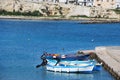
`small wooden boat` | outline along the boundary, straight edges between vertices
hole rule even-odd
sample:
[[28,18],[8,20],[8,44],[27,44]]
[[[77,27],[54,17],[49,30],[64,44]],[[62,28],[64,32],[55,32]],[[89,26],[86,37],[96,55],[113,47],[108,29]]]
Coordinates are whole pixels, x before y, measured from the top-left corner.
[[66,73],[74,72],[78,72],[91,73],[93,71],[94,65],[94,61],[93,60],[83,61],[62,61],[56,65],[55,66],[56,62],[55,60],[48,60],[48,64],[46,66],[46,70],[56,72],[68,72]]
[[72,54],[65,55],[57,54],[52,54],[46,53],[42,55],[41,58],[42,60],[43,58],[50,59],[55,59],[56,58],[62,60],[72,60],[70,61],[77,60],[88,60],[91,54],[78,54],[80,55]]
[[[96,62],[93,58],[93,60],[79,61],[80,60],[70,61],[61,60],[57,65],[75,65],[79,66],[83,65],[81,66],[86,65],[84,66],[91,64],[96,64]],[[52,65],[56,65],[57,61],[58,60],[45,59],[47,60],[47,64]]]
[[93,71],[94,65],[94,61],[89,61],[91,60],[87,61],[62,61],[56,65],[55,66],[56,62],[55,60],[48,60],[48,64],[46,66],[46,70],[50,71],[59,72],[68,72],[66,73],[70,72],[68,73],[73,72],[86,72],[84,73],[88,72],[86,73],[90,72],[89,73]]

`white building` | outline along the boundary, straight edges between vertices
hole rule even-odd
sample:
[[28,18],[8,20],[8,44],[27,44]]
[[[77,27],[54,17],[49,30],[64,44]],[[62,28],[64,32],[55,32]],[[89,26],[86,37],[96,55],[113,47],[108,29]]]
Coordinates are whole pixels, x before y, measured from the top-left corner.
[[115,3],[116,8],[120,8],[120,0],[116,0],[116,5]]
[[114,8],[112,9],[116,8],[120,8],[120,0],[22,0],[25,1],[38,3],[36,2],[43,2],[43,1],[47,2],[51,2],[58,3],[56,2],[63,3],[69,3],[67,4],[71,3],[69,4],[73,3],[71,4],[77,4],[81,6],[97,6],[95,7],[100,6],[104,8]]
[[79,5],[82,6],[93,6],[93,0],[78,0]]
[[66,0],[25,0],[23,1],[32,2],[38,3],[41,2],[60,2],[58,1],[64,2]]
[[40,2],[44,1],[51,2],[55,2],[66,3],[70,4],[69,3],[79,4],[81,6],[93,6],[93,0],[26,0],[24,1],[33,2]]

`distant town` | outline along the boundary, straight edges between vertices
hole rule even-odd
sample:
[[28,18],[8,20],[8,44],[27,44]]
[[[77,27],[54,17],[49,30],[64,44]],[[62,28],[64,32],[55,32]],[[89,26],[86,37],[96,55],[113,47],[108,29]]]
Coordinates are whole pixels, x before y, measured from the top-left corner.
[[28,16],[42,16],[46,17],[47,16],[52,17],[69,18],[69,17],[76,18],[82,17],[83,18],[95,18],[118,19],[120,20],[120,0],[8,0],[10,1],[6,0],[0,0],[0,14],[1,16],[8,15],[15,15],[19,16],[17,15]]
[[[25,0],[23,1],[34,2],[38,3],[43,2],[49,2],[60,3],[69,4],[73,4],[82,6],[86,6],[90,7],[95,6],[100,6],[104,8],[114,9],[115,8],[120,8],[120,0]],[[17,1],[18,0],[16,0],[16,1]]]

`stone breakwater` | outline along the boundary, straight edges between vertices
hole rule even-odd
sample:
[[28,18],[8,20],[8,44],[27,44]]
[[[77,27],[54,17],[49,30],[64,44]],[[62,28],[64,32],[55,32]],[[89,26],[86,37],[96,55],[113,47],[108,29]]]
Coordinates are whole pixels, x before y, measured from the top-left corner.
[[95,50],[88,50],[78,51],[78,53],[83,52],[86,54],[91,53],[92,53],[91,57],[92,59],[96,59],[97,61],[101,63],[102,61],[102,66],[109,72],[110,72],[111,75],[115,77],[116,80],[120,80],[120,46],[113,46],[109,47],[96,47]]
[[116,47],[96,47],[95,49],[96,55],[95,56],[97,60],[103,63],[103,67],[111,73],[111,75],[112,75],[117,79],[115,80],[120,80],[120,46]]

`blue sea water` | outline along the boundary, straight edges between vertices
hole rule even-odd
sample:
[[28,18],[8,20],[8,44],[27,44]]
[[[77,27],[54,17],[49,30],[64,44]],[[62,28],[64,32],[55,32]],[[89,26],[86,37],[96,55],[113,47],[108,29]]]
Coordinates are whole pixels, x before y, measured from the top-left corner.
[[74,53],[78,51],[79,50],[91,49],[95,49],[96,46],[120,46],[120,23],[112,24],[82,24],[78,23],[81,21],[51,21],[47,21],[42,20],[38,21],[30,20],[0,20],[0,80],[114,80],[114,79],[103,67],[102,71],[98,72],[94,72],[91,74],[83,74],[79,73],[75,74],[71,73],[61,73],[45,71],[44,68],[40,68],[36,69],[36,65],[41,63],[40,56],[43,52],[44,51],[46,51],[52,53],[58,53],[65,54]]

